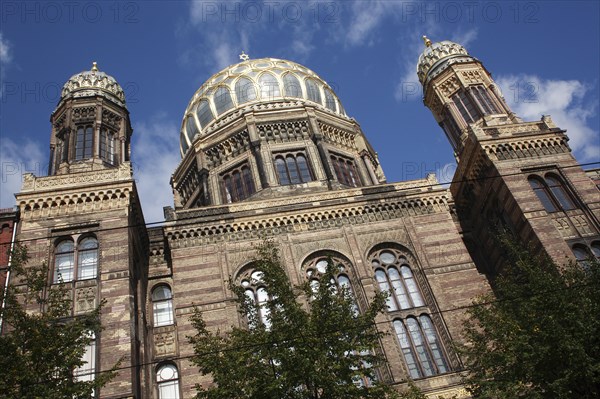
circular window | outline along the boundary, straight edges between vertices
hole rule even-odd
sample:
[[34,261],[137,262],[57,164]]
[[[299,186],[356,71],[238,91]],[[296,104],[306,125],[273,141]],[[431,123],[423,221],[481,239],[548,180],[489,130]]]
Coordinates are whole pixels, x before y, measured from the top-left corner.
[[385,264],[390,264],[394,262],[396,258],[394,254],[390,252],[386,251],[381,253],[380,252],[379,259]]
[[250,284],[251,283],[247,280],[242,280],[241,285],[244,287],[248,287]]
[[260,271],[256,271],[251,274],[251,278],[257,281],[262,281],[263,275],[264,274]]
[[320,260],[316,265],[317,269],[320,273],[324,273],[326,272],[328,263],[327,260]]
[[377,267],[381,264],[376,260],[372,260],[372,265],[373,267]]

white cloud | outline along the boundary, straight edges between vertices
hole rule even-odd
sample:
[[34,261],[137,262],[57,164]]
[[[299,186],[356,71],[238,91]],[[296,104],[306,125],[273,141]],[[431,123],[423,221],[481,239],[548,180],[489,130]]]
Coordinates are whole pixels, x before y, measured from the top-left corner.
[[21,191],[22,185],[22,175],[26,173],[32,173],[38,176],[43,176],[47,174],[47,165],[45,161],[45,151],[35,142],[26,139],[24,142],[16,142],[4,135],[0,139],[0,208],[8,208],[15,205],[15,201],[14,194]]
[[180,161],[179,144],[179,123],[168,120],[163,114],[159,114],[150,120],[136,124],[134,138],[132,145],[132,158],[135,178],[137,183],[137,188],[141,199],[146,223],[156,222],[164,220],[163,211],[163,206],[173,206],[172,190],[169,183],[171,175]]
[[5,77],[5,71],[6,67],[12,60],[11,48],[11,44],[4,38],[2,33],[0,31],[0,97],[2,97],[2,88],[3,84]]
[[597,115],[598,105],[598,98],[592,100],[585,98],[588,90],[587,84],[576,80],[546,80],[534,75],[511,75],[497,77],[496,82],[500,87],[508,104],[516,114],[524,120],[539,120],[543,114],[550,115],[557,126],[566,130],[570,139],[569,144],[578,158],[582,161],[597,161],[600,155],[600,133],[588,125],[589,119]]

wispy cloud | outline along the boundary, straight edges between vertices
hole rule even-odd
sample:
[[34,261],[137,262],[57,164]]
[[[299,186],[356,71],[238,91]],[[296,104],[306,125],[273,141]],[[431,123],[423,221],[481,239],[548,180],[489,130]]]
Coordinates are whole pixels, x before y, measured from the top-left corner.
[[150,120],[136,124],[132,149],[133,153],[132,158],[135,178],[137,183],[137,187],[142,203],[146,223],[164,220],[163,207],[173,205],[173,199],[172,190],[169,183],[171,175],[180,161],[179,149],[178,145],[179,141],[179,123],[168,119],[165,114],[158,114]]
[[2,82],[4,82],[5,76],[5,71],[7,66],[11,63],[12,59],[12,50],[11,45],[8,40],[4,38],[2,32],[0,32],[0,97],[2,97],[2,90],[3,86]]
[[587,83],[576,80],[557,80],[543,79],[536,75],[517,75],[499,76],[496,80],[512,110],[524,120],[538,120],[543,114],[550,115],[557,126],[566,129],[570,140],[569,144],[581,161],[598,160],[600,152],[600,133],[588,125],[589,120],[598,114],[598,98],[587,98],[586,94],[590,91]]
[[2,33],[0,31],[0,63],[2,64],[6,64],[12,61],[11,47],[10,43],[4,38]]
[[38,143],[26,139],[21,142],[17,142],[10,138],[7,138],[3,132],[0,142],[0,208],[5,208],[15,206],[15,201],[14,194],[20,192],[22,187],[22,175],[26,173],[32,173],[38,176],[44,176],[47,172],[47,165],[45,161],[45,153]]

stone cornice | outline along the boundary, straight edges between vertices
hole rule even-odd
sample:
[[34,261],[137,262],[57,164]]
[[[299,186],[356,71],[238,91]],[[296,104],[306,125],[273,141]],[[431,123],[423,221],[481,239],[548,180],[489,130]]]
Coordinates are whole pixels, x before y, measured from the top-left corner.
[[23,185],[21,191],[17,196],[18,197],[31,193],[40,193],[46,191],[52,191],[75,188],[80,189],[86,187],[96,186],[107,183],[112,184],[119,182],[124,182],[133,181],[131,166],[129,162],[125,162],[118,167],[109,169],[90,172],[74,173],[61,175],[38,177],[30,173],[23,174]]
[[357,189],[330,192],[281,200],[268,200],[257,203],[250,202],[228,206],[212,207],[201,210],[178,212],[176,221],[165,224],[165,231],[172,248],[184,247],[226,240],[230,241],[259,238],[266,235],[335,228],[345,225],[353,225],[371,222],[438,213],[449,212],[448,203],[452,201],[448,190],[438,187],[430,191],[422,187],[431,184],[434,177],[410,182],[377,186],[361,190]]

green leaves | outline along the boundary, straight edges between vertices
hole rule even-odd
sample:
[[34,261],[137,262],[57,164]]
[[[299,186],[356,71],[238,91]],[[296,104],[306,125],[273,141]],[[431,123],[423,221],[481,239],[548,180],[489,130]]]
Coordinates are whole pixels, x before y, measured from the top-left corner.
[[71,318],[71,301],[64,283],[47,288],[48,269],[46,265],[27,265],[27,248],[17,245],[12,254],[11,279],[12,283],[6,295],[6,305],[2,312],[4,334],[0,338],[0,398],[89,398],[93,391],[106,384],[114,375],[114,369],[96,376],[94,381],[77,381],[74,377],[74,370],[83,365],[82,359],[86,346],[92,342],[94,336],[89,332],[99,332],[101,328],[99,320],[101,305],[91,312],[75,318]]
[[241,286],[230,280],[230,287],[236,295],[240,311],[251,328],[232,327],[228,332],[210,332],[197,309],[191,319],[197,333],[189,338],[195,352],[194,362],[203,374],[212,376],[214,385],[198,387],[197,398],[217,399],[246,398],[280,399],[377,398],[393,397],[395,391],[377,379],[376,370],[385,360],[376,352],[382,333],[375,328],[375,316],[385,309],[385,298],[379,293],[362,313],[358,313],[355,301],[349,289],[337,286],[334,278],[337,271],[331,261],[319,281],[318,290],[307,283],[297,287],[292,286],[281,263],[276,246],[270,241],[266,241],[257,248],[258,256],[254,263],[255,269],[262,272],[261,282],[267,289],[270,298],[266,302],[267,326],[260,319],[260,305],[249,299]]
[[462,348],[470,374],[466,381],[476,397],[495,398],[599,398],[600,392],[600,268],[597,262],[590,262],[586,271],[576,263],[559,267],[546,258],[536,258],[526,250],[503,238],[501,243],[512,261],[496,280],[495,296],[489,295],[478,298],[468,313],[469,319],[465,329],[467,344]]

